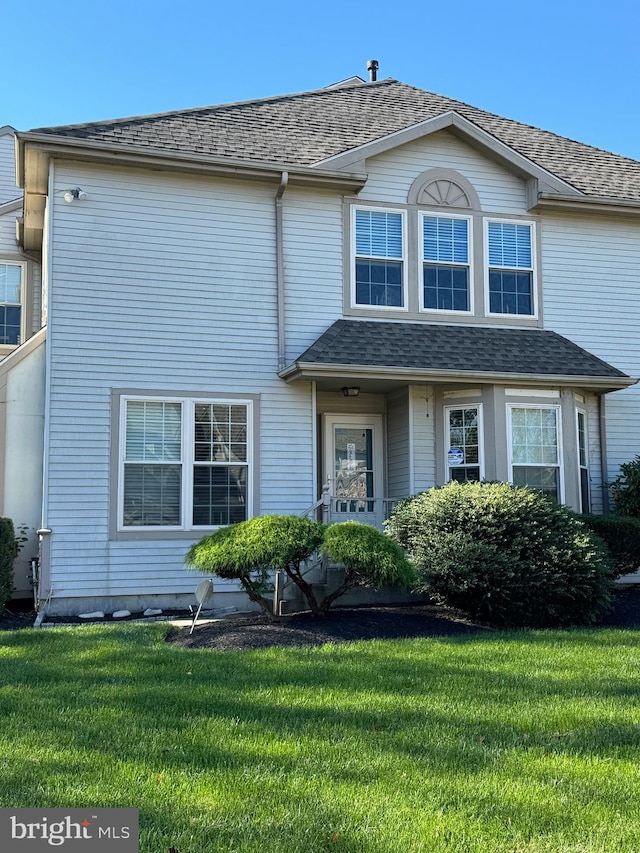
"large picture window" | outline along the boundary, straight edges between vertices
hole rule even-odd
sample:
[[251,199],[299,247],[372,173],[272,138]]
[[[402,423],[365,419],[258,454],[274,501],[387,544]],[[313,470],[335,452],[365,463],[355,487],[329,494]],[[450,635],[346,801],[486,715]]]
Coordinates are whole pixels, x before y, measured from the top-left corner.
[[21,341],[21,305],[23,281],[23,265],[19,263],[13,263],[0,261],[0,345],[18,345]]
[[561,500],[561,482],[560,469],[561,457],[559,421],[560,411],[558,407],[529,406],[510,406],[511,459],[512,481],[516,486],[526,486],[544,493],[559,503]]
[[467,312],[471,310],[470,297],[470,277],[469,222],[468,218],[424,215],[422,221],[423,267],[423,309],[428,310],[456,311]]
[[122,400],[120,502],[119,516],[121,529],[214,527],[238,522],[248,518],[251,469],[251,402],[206,400],[126,398]]
[[404,213],[396,212],[355,208],[355,304],[387,308],[404,308]]

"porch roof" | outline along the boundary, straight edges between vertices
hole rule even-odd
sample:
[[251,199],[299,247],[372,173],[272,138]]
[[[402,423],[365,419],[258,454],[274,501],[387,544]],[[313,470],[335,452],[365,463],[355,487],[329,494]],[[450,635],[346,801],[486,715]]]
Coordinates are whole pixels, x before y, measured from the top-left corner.
[[422,381],[430,379],[450,382],[481,381],[567,384],[607,391],[628,387],[638,381],[555,332],[539,329],[520,329],[455,325],[354,320],[336,320],[307,350],[279,374],[288,382],[298,379],[400,379]]

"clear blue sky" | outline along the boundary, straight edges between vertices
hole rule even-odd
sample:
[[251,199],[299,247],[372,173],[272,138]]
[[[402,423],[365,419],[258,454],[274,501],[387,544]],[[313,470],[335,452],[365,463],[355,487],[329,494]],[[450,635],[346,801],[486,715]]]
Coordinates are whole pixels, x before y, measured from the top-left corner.
[[81,0],[32,0],[28,4],[6,3],[1,10],[3,84],[0,90],[0,122],[20,129],[131,116],[315,89],[356,74],[366,76],[366,59],[375,58],[380,62],[379,78],[394,78],[569,137],[640,159],[640,72],[639,59],[640,4],[635,0],[540,0],[536,2],[411,0],[395,2],[374,0],[309,2],[227,2],[196,0]]

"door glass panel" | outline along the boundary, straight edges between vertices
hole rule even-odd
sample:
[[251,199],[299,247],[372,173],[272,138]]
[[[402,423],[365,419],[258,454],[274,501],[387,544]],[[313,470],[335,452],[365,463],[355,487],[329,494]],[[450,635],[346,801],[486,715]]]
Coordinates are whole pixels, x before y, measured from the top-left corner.
[[449,442],[448,446],[447,461],[449,473],[449,479],[461,482],[472,480],[476,481],[480,480],[479,433],[479,409],[475,406],[456,409],[449,409],[448,418]]
[[374,497],[373,443],[373,428],[356,428],[334,427],[334,493],[337,498],[350,498],[337,503],[340,512],[373,511],[373,503],[362,499]]

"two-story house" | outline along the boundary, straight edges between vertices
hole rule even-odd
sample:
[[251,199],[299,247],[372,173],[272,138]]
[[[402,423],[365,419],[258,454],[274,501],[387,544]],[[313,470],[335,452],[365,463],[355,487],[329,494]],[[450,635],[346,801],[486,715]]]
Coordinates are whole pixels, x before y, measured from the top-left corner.
[[[640,450],[637,330],[640,307],[640,164],[391,79],[368,83],[357,78],[317,91],[199,109],[18,133],[18,176],[26,197],[19,232],[23,252],[42,261],[47,340],[23,361],[45,354],[40,401],[44,424],[41,533],[40,597],[52,614],[168,605],[191,600],[195,579],[182,568],[187,546],[218,526],[265,513],[304,513],[326,493],[330,520],[352,518],[380,524],[394,500],[452,479],[494,479],[529,485],[581,512],[606,510],[606,483]],[[234,604],[240,596],[231,582],[216,589]]]

